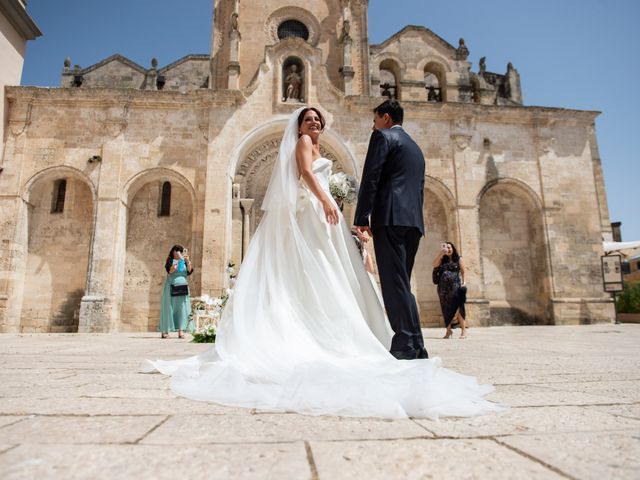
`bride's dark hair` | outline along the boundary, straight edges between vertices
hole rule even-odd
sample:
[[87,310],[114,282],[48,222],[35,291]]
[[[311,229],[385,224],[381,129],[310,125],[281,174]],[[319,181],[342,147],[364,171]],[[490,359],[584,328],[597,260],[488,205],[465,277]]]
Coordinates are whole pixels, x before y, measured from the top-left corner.
[[313,107],[305,107],[301,112],[298,117],[297,121],[298,125],[298,128],[300,128],[304,120],[304,117],[308,111],[312,110],[313,111],[317,114],[320,120],[321,126],[321,130],[324,130],[326,122],[323,115],[322,114],[317,108]]

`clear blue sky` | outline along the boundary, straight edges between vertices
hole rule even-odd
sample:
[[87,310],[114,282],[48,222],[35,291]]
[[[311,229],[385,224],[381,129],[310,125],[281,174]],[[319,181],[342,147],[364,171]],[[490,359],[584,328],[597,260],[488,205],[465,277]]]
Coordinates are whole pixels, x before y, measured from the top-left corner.
[[[479,57],[487,56],[487,70],[503,73],[509,60],[520,71],[525,104],[602,111],[597,121],[597,130],[612,221],[622,221],[623,240],[640,240],[640,215],[638,211],[640,184],[640,131],[638,117],[640,113],[640,40],[640,0],[486,0],[460,0],[453,2],[426,0],[371,0],[369,11],[370,43],[379,43],[409,24],[424,25],[455,46],[459,37],[465,37],[475,72]],[[189,53],[208,53],[210,40],[212,0],[28,0],[28,10],[45,35],[28,45],[22,81],[23,85],[58,86],[64,58],[70,56],[73,63],[88,66],[117,52],[148,68],[152,56],[163,66]]]

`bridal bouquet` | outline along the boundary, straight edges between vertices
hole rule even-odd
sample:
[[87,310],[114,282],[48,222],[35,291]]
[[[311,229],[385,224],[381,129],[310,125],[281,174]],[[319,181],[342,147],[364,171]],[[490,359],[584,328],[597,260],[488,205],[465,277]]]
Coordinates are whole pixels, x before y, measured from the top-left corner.
[[341,172],[339,172],[332,175],[329,180],[329,184],[331,195],[333,196],[337,203],[343,203],[351,204],[356,200],[357,194],[357,181],[355,177]]

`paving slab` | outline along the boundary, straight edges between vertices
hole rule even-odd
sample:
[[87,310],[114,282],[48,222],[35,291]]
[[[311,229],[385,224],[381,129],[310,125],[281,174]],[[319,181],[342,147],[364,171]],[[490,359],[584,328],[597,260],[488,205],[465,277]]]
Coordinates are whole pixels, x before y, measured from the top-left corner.
[[540,463],[518,454],[490,440],[479,439],[473,440],[446,440],[412,440],[396,442],[390,445],[376,441],[350,442],[311,442],[311,449],[320,479],[367,479],[376,478],[388,480],[418,480],[435,478],[468,479],[506,478],[513,479],[561,479],[562,477]]
[[604,396],[610,398],[632,402],[640,401],[640,382],[632,380],[617,380],[613,381],[609,380],[603,380],[599,381],[573,382],[538,384],[534,385],[564,392],[578,392],[591,395]]
[[596,406],[590,406],[585,408],[595,411],[604,412],[608,413],[612,415],[619,416],[624,418],[639,419],[640,421],[640,403],[636,403],[631,405],[618,405]]
[[636,429],[640,430],[640,422],[616,416],[605,411],[591,410],[583,407],[568,406],[564,407],[512,408],[496,415],[466,418],[444,418],[437,422],[418,419],[414,420],[439,437],[448,437],[465,438],[527,434],[534,434],[564,432],[591,432],[627,429],[631,430]]
[[0,455],[0,474],[4,480],[19,480],[30,479],[47,480],[106,479],[164,480],[187,479],[192,480],[297,479],[304,480],[312,478],[304,443],[288,444],[248,445],[183,447],[161,450],[157,447],[140,445],[48,445],[35,448],[25,444]]
[[61,444],[134,443],[143,437],[154,428],[161,424],[168,417],[155,415],[146,416],[139,415],[135,416],[36,416],[0,429],[0,435],[5,442],[17,444]]
[[62,399],[48,398],[43,399],[31,398],[8,398],[0,399],[0,415],[16,414],[21,415],[29,414],[52,415],[140,415],[157,414],[168,415],[176,413],[189,414],[249,414],[249,410],[238,408],[227,407],[207,402],[198,402],[179,397],[171,400],[152,398],[112,398],[71,397]]
[[616,398],[612,396],[596,395],[573,391],[564,391],[536,385],[503,385],[494,392],[485,397],[490,400],[516,407],[531,406],[585,405],[603,405],[623,403],[631,403],[631,400]]
[[432,437],[433,435],[411,420],[400,420],[394,421],[372,418],[366,419],[323,416],[319,417],[310,417],[293,414],[258,414],[240,417],[225,415],[174,416],[146,437],[141,443],[170,445],[175,444],[237,443],[260,442],[289,442],[309,440],[339,440],[394,439],[420,437]]
[[633,432],[628,431],[620,432],[571,433],[539,436],[515,436],[503,438],[499,440],[543,462],[571,475],[576,478],[600,480],[605,479],[638,479],[640,475],[640,429]]
[[[11,416],[0,416],[0,428],[2,428],[8,425],[9,425],[20,422],[26,419],[31,418],[31,416],[19,416],[17,415],[13,416],[9,415]],[[1,435],[0,438],[2,438]]]

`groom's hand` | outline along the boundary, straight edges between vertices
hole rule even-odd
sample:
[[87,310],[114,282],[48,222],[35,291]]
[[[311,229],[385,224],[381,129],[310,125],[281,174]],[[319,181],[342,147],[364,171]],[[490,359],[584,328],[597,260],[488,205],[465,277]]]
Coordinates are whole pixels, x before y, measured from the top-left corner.
[[367,243],[373,236],[371,229],[369,226],[356,226],[355,229],[358,239],[362,242]]

